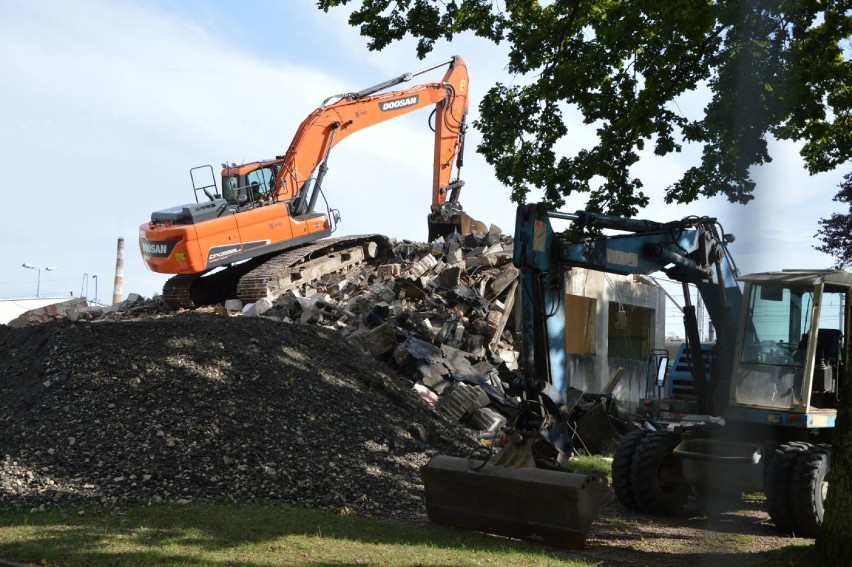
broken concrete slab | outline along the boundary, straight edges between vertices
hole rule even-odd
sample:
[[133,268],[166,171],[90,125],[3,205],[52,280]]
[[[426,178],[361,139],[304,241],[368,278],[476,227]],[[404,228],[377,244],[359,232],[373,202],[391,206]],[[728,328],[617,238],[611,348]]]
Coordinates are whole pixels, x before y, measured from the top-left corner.
[[507,425],[507,418],[496,410],[488,407],[481,407],[476,409],[468,420],[468,424],[472,429],[484,432],[494,432]]
[[501,243],[502,234],[502,230],[498,226],[491,224],[486,235],[484,237],[484,242],[488,245],[493,245]]
[[405,298],[416,300],[423,300],[427,298],[428,294],[423,287],[418,284],[416,280],[397,280],[397,284],[396,289],[399,295],[401,295]]
[[440,348],[432,344],[414,337],[408,337],[402,345],[408,357],[417,362],[423,362],[431,364],[440,364],[443,358],[443,354]]
[[497,297],[512,284],[517,281],[520,276],[520,270],[514,266],[507,266],[499,270],[496,276],[487,281],[486,292],[488,297],[496,298]]
[[109,313],[118,312],[123,312],[141,303],[146,299],[137,293],[130,293],[124,300],[109,306],[105,308],[105,312]]
[[444,356],[442,361],[444,365],[448,367],[455,380],[468,380],[479,384],[483,378],[482,374],[475,370],[469,359],[472,355],[460,349],[454,348],[448,345],[443,345],[439,348]]
[[486,406],[489,402],[488,396],[477,386],[470,385],[462,382],[454,383],[452,388],[441,397],[437,405],[439,412],[452,421],[461,421],[469,417],[478,409]]
[[376,276],[384,279],[395,278],[400,276],[402,272],[402,264],[398,263],[394,263],[392,264],[385,264],[381,265],[376,268]]
[[257,301],[246,305],[243,310],[243,315],[250,317],[260,316],[270,310],[274,304],[269,298],[262,298]]
[[9,321],[8,326],[13,327],[21,327],[46,323],[53,320],[64,318],[70,312],[76,321],[80,314],[88,309],[88,302],[83,298],[74,298],[69,300],[42,307],[25,312],[13,320]]
[[437,286],[443,289],[451,289],[460,285],[461,281],[461,277],[464,272],[463,267],[458,265],[452,265],[454,266],[449,266],[443,270],[433,279],[433,283]]
[[392,302],[397,296],[397,292],[391,287],[386,286],[382,283],[376,282],[368,289],[376,302]]
[[[515,294],[519,280],[515,279],[510,285],[506,295],[506,299],[504,304],[496,300],[492,305],[493,309],[489,313],[486,318],[489,328],[491,340],[488,347],[493,351],[500,337],[502,336],[506,326],[512,316],[515,298]],[[492,315],[492,311],[500,314],[499,318]]]
[[355,340],[365,347],[370,354],[377,358],[383,357],[395,349],[398,343],[395,327],[392,323],[384,323],[371,329],[365,329],[361,332],[356,332],[350,335],[351,339]]
[[465,303],[471,307],[480,310],[483,314],[489,309],[490,303],[475,290],[470,287],[462,285],[458,285],[454,287],[447,293],[448,297],[456,301]]
[[433,267],[437,265],[438,262],[436,258],[430,254],[424,256],[412,265],[409,269],[407,275],[408,279],[417,279]]

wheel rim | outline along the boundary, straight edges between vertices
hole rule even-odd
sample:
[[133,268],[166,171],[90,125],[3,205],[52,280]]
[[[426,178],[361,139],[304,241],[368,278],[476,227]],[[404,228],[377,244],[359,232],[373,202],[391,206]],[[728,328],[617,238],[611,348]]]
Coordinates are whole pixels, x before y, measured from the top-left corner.
[[666,493],[670,493],[675,490],[680,486],[682,479],[679,463],[673,457],[669,456],[661,460],[658,471],[658,482],[661,490]]

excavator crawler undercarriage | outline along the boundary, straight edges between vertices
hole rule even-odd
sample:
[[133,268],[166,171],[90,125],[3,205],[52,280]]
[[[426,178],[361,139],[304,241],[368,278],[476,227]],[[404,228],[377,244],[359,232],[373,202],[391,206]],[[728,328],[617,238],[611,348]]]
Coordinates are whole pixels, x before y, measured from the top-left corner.
[[236,298],[248,303],[264,298],[274,299],[289,290],[307,284],[331,273],[344,272],[352,267],[381,258],[390,252],[390,244],[386,236],[376,234],[348,236],[322,240],[273,255],[264,256],[201,275],[178,275],[166,281],[163,290],[163,301],[173,309],[198,307]]

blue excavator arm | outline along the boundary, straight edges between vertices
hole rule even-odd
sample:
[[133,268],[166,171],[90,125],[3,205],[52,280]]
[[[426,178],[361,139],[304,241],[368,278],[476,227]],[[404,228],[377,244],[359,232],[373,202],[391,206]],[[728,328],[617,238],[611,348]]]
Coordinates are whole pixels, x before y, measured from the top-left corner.
[[[568,268],[578,267],[625,275],[663,272],[667,277],[685,285],[696,284],[718,335],[717,357],[720,368],[731,368],[735,336],[735,315],[740,309],[742,294],[736,280],[737,268],[726,246],[734,237],[723,233],[716,219],[708,217],[691,217],[667,223],[603,215],[585,211],[570,213],[549,211],[544,204],[519,205],[516,216],[513,264],[521,270],[523,326],[523,350],[522,369],[525,380],[548,381],[563,393],[567,387],[565,356],[565,325],[563,273]],[[578,242],[566,241],[554,232],[550,219],[565,220],[580,226],[625,231],[625,234],[595,237]],[[704,363],[694,360],[694,377],[700,412],[709,411],[713,403],[708,378],[704,374]],[[701,352],[695,308],[687,301],[684,312],[687,341],[693,354]],[[725,384],[716,384],[716,388],[725,388]]]

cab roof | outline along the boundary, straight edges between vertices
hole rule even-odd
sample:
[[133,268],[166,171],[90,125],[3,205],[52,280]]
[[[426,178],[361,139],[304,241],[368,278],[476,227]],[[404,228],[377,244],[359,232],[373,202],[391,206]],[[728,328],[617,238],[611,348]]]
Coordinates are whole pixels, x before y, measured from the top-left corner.
[[766,283],[815,285],[819,283],[831,284],[852,287],[852,273],[841,270],[825,270],[789,269],[780,271],[755,273],[739,277],[738,281],[754,283]]

